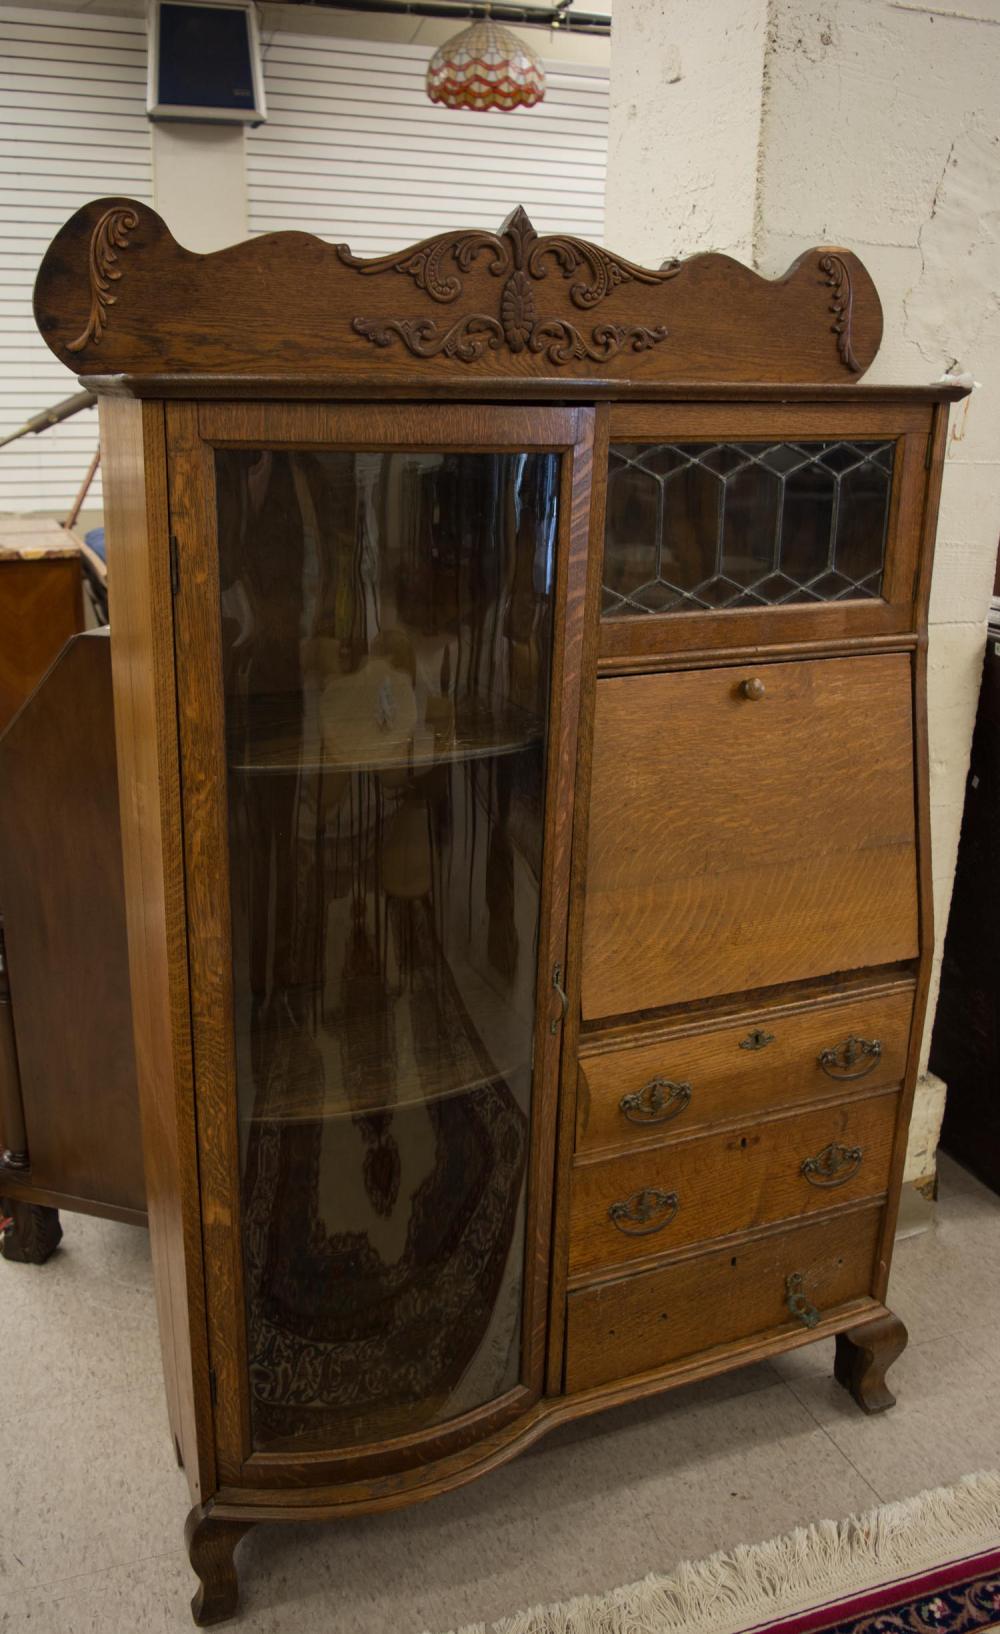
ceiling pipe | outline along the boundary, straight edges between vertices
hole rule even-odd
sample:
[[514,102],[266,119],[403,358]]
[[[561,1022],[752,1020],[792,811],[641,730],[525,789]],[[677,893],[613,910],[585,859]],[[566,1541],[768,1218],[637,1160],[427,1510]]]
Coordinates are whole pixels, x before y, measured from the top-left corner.
[[349,12],[459,20],[473,20],[491,17],[499,23],[595,36],[610,36],[612,20],[607,15],[570,11],[571,0],[549,7],[524,7],[498,0],[452,4],[445,0],[281,0],[281,4]]

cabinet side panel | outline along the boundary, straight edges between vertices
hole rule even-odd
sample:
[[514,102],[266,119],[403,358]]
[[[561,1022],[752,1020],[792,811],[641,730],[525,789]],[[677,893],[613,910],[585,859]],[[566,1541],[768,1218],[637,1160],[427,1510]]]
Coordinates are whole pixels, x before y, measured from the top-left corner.
[[133,1023],[157,1304],[170,1420],[195,1501],[206,1499],[216,1489],[208,1371],[191,1056],[163,408],[124,399],[102,400],[101,433],[111,594],[112,660]]
[[928,468],[922,516],[915,599],[918,645],[913,661],[914,787],[917,827],[918,887],[920,953],[914,1009],[889,1188],[889,1200],[884,1219],[875,1292],[879,1300],[886,1297],[905,1167],[907,1143],[920,1062],[932,973],[935,946],[927,698],[928,684],[927,617],[938,520],[940,494],[947,447],[949,411],[947,403],[935,408],[928,447]]

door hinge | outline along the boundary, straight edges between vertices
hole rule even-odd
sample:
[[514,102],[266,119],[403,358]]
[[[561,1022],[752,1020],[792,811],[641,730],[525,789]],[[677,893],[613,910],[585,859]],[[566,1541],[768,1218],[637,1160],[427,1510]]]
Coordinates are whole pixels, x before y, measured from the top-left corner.
[[563,984],[563,972],[561,963],[557,963],[553,968],[552,977],[552,987],[560,1002],[560,1014],[550,1021],[550,1033],[556,1036],[568,1012],[568,997]]
[[179,552],[177,534],[171,533],[169,539],[170,572],[171,592],[176,597],[179,587]]
[[213,1368],[209,1370],[209,1382],[211,1403],[214,1410],[217,1406],[218,1400],[218,1384],[216,1370]]

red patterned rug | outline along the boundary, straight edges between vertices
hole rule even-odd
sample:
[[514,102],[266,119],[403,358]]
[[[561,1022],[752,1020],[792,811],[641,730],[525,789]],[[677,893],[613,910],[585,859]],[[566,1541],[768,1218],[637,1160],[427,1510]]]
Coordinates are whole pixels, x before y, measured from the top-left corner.
[[699,1562],[684,1562],[668,1576],[655,1576],[611,1592],[520,1612],[491,1625],[475,1624],[460,1634],[773,1634],[981,1634],[1000,1629],[1000,1472],[987,1472],[839,1522],[825,1521],[763,1544],[739,1546]]
[[756,1625],[756,1634],[774,1630],[784,1634],[981,1634],[1000,1629],[1000,1547],[983,1553],[943,1565],[922,1574],[883,1585],[787,1618]]

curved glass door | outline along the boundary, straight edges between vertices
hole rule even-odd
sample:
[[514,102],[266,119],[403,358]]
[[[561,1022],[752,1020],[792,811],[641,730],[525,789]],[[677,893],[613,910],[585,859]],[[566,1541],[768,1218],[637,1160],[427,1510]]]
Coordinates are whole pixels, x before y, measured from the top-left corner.
[[358,1447],[445,1423],[506,1394],[520,1379],[525,1239],[560,453],[238,448],[215,449],[226,751],[243,1272],[252,1450],[271,1452]]

